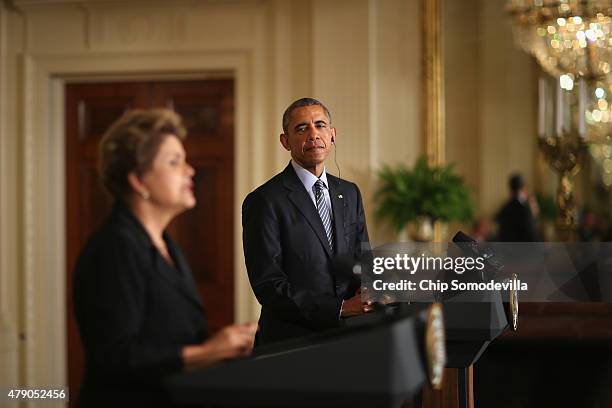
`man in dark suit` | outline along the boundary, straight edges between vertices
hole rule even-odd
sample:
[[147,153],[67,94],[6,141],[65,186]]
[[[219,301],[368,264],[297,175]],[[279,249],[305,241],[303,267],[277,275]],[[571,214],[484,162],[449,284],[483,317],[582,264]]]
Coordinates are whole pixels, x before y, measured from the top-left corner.
[[496,218],[498,223],[499,231],[497,241],[504,242],[534,242],[541,241],[537,228],[535,216],[534,212],[537,211],[537,205],[531,202],[523,179],[520,174],[513,174],[509,179],[508,185],[511,193],[511,198],[501,209]]
[[367,245],[369,241],[360,191],[356,185],[328,174],[324,162],[335,143],[336,129],[331,126],[331,117],[327,108],[316,99],[302,98],[292,103],[283,114],[283,132],[280,136],[281,145],[291,153],[291,161],[285,169],[247,196],[242,206],[243,243],[247,269],[252,288],[262,307],[257,340],[258,345],[300,336],[339,326],[341,317],[360,314],[371,310],[370,306],[361,302],[361,295],[349,283],[334,276],[330,267],[333,256],[359,257],[363,244]]

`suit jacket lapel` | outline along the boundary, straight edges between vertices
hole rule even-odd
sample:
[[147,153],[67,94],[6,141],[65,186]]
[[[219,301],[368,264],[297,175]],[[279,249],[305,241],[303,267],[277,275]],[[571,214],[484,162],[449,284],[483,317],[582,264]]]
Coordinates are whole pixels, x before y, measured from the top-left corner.
[[176,265],[175,266],[177,270],[170,274],[165,273],[161,274],[186,296],[199,305],[198,306],[203,307],[199,293],[197,290],[195,282],[189,266],[182,252],[175,246],[173,241],[167,238],[166,242],[170,253]]
[[[202,303],[194,282],[190,269],[186,260],[178,248],[166,233],[164,233],[164,238],[173,259],[176,263],[176,268],[179,271],[171,271],[171,273],[163,273],[159,274],[183,294],[195,302],[202,308]],[[148,234],[140,222],[122,201],[117,201],[113,210],[113,217],[118,220],[127,224],[135,236],[143,247],[151,251],[151,262],[155,259],[160,262],[164,262],[164,265],[157,265],[157,267],[165,268],[169,268],[153,244]],[[157,256],[153,255],[157,252]]]
[[322,222],[314,204],[294,170],[290,163],[283,172],[283,183],[290,191],[288,195],[290,200],[298,209],[310,225],[320,241],[328,256],[332,257],[332,255]]
[[344,215],[347,207],[346,199],[345,199],[339,182],[337,178],[328,174],[327,176],[334,220],[335,234],[336,254],[342,254],[346,252],[346,245],[344,232],[346,228]]

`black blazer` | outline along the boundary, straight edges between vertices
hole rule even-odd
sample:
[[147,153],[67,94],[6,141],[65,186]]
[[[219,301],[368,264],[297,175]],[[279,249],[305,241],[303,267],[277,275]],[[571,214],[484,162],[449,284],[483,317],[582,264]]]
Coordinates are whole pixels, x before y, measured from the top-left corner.
[[534,242],[541,241],[537,228],[536,221],[527,202],[523,203],[516,198],[512,198],[504,205],[496,217],[499,229],[498,234],[497,241],[504,242]]
[[290,163],[283,171],[248,195],[244,201],[242,209],[243,243],[247,270],[252,288],[262,308],[259,322],[258,345],[310,334],[314,332],[338,326],[341,302],[355,294],[347,283],[336,281],[330,270],[330,261],[334,255],[346,255],[358,257],[362,251],[361,244],[369,242],[361,196],[357,185],[327,174],[334,220],[333,225],[336,247],[334,253],[330,250],[322,222],[316,208]]
[[160,386],[162,377],[182,368],[181,351],[183,346],[203,342],[207,335],[207,326],[202,304],[187,263],[180,250],[166,234],[164,238],[176,267],[170,266],[153,245],[144,228],[125,205],[118,203],[106,223],[88,241],[80,253],[74,274],[74,301],[76,318],[85,351],[85,372],[77,407],[140,406],[170,406]]

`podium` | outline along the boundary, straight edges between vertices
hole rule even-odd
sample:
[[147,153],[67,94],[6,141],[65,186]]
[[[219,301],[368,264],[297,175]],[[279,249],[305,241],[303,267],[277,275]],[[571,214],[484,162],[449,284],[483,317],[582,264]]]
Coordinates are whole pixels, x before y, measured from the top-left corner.
[[[453,389],[457,389],[457,406],[463,408],[469,408],[469,397],[472,392],[468,377],[468,368],[477,361],[485,351],[489,344],[503,332],[508,325],[506,314],[501,293],[497,291],[475,293],[462,293],[446,299],[442,302],[446,343],[446,368],[458,369],[456,383],[446,385]],[[347,324],[356,326],[372,321],[380,320],[384,314],[409,314],[414,313],[426,306],[422,303],[396,303],[370,314],[349,319]],[[424,406],[421,399],[417,395],[414,406]],[[448,382],[448,378],[443,381]]]
[[479,295],[469,294],[461,294],[443,302],[445,321],[447,357],[446,368],[457,368],[457,384],[458,404],[459,408],[466,408],[470,406],[469,399],[473,392],[470,381],[468,381],[468,370],[470,366],[477,362],[491,342],[500,335],[507,327],[508,323],[501,293],[496,291],[483,292]]
[[[457,369],[456,383],[450,385],[449,390],[457,390],[457,407],[462,408],[468,408],[474,405],[469,402],[473,395],[473,385],[469,373],[470,367],[477,362],[491,342],[503,333],[512,318],[510,311],[506,312],[501,292],[496,290],[483,291],[457,292],[443,296],[442,303],[444,309],[447,353],[447,368]],[[486,270],[478,272],[466,273],[464,277],[466,281],[477,282],[485,282],[489,280],[502,277],[503,265],[496,260],[493,253],[487,248],[481,248],[477,242],[459,231],[453,239],[453,243],[448,252],[457,256],[465,255],[472,256],[479,256],[485,258]],[[515,293],[508,293],[508,301],[514,301],[518,314],[518,301]],[[452,272],[441,276],[444,280],[449,281],[457,277]],[[516,275],[509,278],[516,279]]]
[[421,389],[428,377],[428,368],[424,355],[426,323],[423,310],[416,310],[408,314],[398,314],[300,339],[258,349],[252,357],[220,364],[211,368],[178,374],[167,379],[165,383],[173,401],[182,405],[193,406],[211,405],[217,407],[300,407],[327,406],[331,407],[354,406],[399,407]]

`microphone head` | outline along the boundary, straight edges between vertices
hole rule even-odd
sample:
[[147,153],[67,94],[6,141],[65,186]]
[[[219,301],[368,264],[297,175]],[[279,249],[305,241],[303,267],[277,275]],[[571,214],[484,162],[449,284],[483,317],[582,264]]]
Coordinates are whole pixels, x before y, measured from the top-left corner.
[[491,276],[495,277],[495,274],[499,272],[503,269],[503,264],[496,259],[493,250],[489,246],[484,243],[480,243],[461,231],[458,231],[455,235],[452,240],[456,245],[453,249],[458,249],[466,255],[480,257],[484,258],[484,261],[488,268],[487,269],[493,273]]
[[461,242],[469,243],[474,242],[476,242],[477,241],[461,231],[458,231],[453,238],[452,241],[456,243]]

